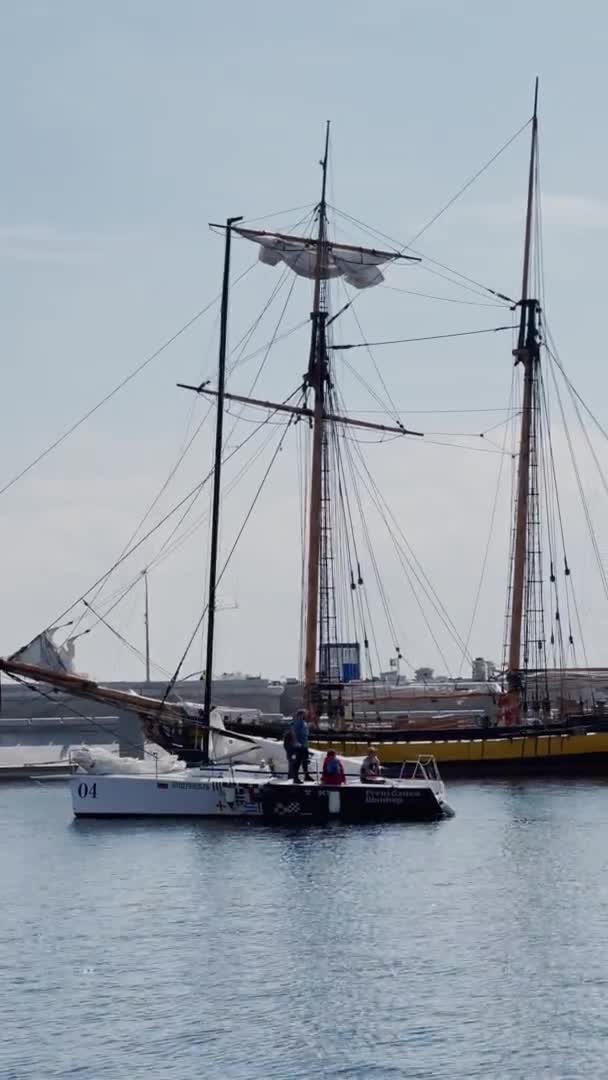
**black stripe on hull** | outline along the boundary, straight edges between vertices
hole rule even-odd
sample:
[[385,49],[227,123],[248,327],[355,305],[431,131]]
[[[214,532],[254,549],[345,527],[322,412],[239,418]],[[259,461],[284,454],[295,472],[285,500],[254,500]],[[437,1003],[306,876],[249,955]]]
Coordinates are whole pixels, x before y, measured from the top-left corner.
[[[361,824],[371,822],[436,820],[444,816],[444,811],[431,790],[427,788],[401,788],[386,783],[367,786],[347,785],[336,788],[326,788],[319,786],[284,786],[268,785],[261,793],[264,820],[268,823],[290,822],[322,824],[331,820]],[[332,807],[332,795],[337,796],[339,807]]]

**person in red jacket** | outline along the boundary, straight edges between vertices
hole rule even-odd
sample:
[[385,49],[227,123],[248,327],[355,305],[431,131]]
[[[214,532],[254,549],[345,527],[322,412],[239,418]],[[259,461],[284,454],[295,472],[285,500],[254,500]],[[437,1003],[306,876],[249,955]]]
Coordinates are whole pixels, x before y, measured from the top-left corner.
[[338,786],[346,784],[346,778],[343,766],[333,749],[329,749],[323,763],[322,774],[322,783],[331,786]]

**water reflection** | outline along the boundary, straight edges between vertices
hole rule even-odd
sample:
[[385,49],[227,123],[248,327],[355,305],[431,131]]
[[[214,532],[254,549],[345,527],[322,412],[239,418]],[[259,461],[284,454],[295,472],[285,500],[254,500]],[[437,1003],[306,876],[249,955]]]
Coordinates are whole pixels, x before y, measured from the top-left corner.
[[551,1078],[557,1080],[603,1075],[605,1058],[608,884],[605,836],[608,812],[606,781],[451,783],[449,796],[458,813],[453,820],[420,825],[269,829],[226,822],[71,821],[68,792],[60,785],[0,789],[3,837],[0,921],[0,1000],[3,1018],[3,1080],[38,1080],[43,1076],[164,1080],[341,1077]]

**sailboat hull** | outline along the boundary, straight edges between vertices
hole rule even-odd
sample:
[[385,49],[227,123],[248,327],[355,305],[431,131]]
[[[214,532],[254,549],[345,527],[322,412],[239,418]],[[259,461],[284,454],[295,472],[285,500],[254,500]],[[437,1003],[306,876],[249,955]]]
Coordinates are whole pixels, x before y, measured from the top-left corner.
[[105,775],[87,774],[73,777],[70,783],[73,810],[76,817],[118,817],[141,816],[164,817],[263,817],[259,794],[260,784],[243,780],[238,782],[221,776],[216,779],[170,775]]
[[75,817],[188,817],[238,819],[246,818],[269,824],[290,822],[320,824],[333,820],[356,823],[379,821],[408,821],[435,820],[451,814],[442,797],[442,786],[424,780],[398,781],[372,785],[354,784],[338,788],[329,788],[317,783],[295,785],[289,782],[255,778],[253,774],[236,780],[227,775],[215,779],[197,776],[176,778],[174,774],[165,776],[80,774],[69,781]]

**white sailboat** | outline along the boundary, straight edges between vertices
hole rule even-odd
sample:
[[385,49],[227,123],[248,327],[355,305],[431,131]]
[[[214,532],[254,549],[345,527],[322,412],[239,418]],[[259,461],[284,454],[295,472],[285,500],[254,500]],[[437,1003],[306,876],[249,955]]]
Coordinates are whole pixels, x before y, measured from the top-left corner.
[[76,775],[69,780],[75,817],[142,817],[256,818],[268,823],[294,822],[319,824],[335,819],[350,823],[378,821],[431,820],[450,815],[443,784],[431,765],[419,760],[414,763],[414,773],[406,779],[366,785],[356,782],[340,787],[329,787],[315,781],[296,785],[290,780],[277,778],[266,768],[235,764],[224,768],[189,768],[181,776],[174,773],[151,775],[142,774]]
[[333,788],[320,783],[324,753],[311,749],[308,765],[313,781],[296,784],[287,776],[288,764],[283,745],[277,740],[252,737],[245,742],[225,731],[212,712],[209,739],[209,765],[188,767],[173,757],[123,761],[110,754],[87,750],[73,751],[72,758],[83,771],[70,779],[73,810],[76,817],[124,817],[128,816],[241,818],[245,817],[270,822],[299,821],[321,823],[334,818],[353,823],[377,820],[426,820],[451,815],[443,783],[432,758],[419,758],[402,766],[400,779],[370,784],[360,783],[361,758],[339,757],[346,776],[346,785]]

